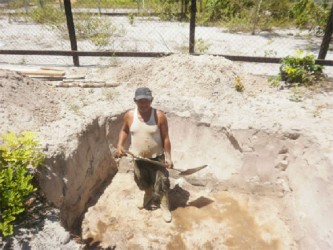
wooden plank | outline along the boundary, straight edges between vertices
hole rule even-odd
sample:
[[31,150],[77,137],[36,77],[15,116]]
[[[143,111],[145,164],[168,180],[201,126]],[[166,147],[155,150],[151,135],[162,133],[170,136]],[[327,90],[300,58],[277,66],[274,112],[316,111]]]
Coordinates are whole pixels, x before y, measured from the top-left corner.
[[64,74],[66,73],[62,71],[46,70],[24,70],[20,71],[17,71],[25,75],[33,76],[34,75],[41,76],[58,77],[66,75]]
[[41,80],[52,81],[61,81],[65,78],[62,76],[46,76],[30,75],[26,75],[29,77]]
[[46,70],[61,71],[65,71],[65,68],[57,67],[50,67],[44,66],[39,68],[42,70]]
[[68,82],[72,82],[87,83],[93,83],[97,84],[104,83],[107,81],[101,80],[82,80],[78,78],[68,78],[66,77],[63,81],[64,83]]
[[68,80],[66,79],[71,80],[76,80],[85,79],[85,75],[71,75],[67,76],[67,74],[64,79],[64,80]]
[[87,81],[65,81],[67,82],[62,81],[54,85],[56,87],[68,88],[72,87],[91,88],[109,88],[116,87],[120,85],[119,83],[105,82]]

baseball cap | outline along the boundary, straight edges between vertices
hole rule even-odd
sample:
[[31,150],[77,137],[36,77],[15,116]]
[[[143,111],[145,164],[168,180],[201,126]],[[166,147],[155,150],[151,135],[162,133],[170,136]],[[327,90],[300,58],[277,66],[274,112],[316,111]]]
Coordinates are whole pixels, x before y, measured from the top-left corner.
[[135,98],[133,99],[138,100],[143,99],[147,99],[151,101],[153,98],[152,93],[150,89],[146,87],[140,87],[136,89],[135,94]]

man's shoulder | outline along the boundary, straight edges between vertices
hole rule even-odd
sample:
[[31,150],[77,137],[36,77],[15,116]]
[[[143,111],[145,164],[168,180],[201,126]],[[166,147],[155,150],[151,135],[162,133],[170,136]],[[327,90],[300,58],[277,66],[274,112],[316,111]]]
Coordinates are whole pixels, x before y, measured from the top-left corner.
[[163,111],[156,109],[154,110],[156,110],[156,114],[159,116],[165,116],[165,113]]
[[131,109],[127,111],[126,114],[127,115],[133,115],[134,113],[134,109]]
[[163,122],[167,120],[165,113],[163,111],[159,110],[156,109],[156,113],[158,120]]
[[125,120],[130,119],[132,118],[134,114],[134,110],[130,110],[126,111],[126,112],[124,116],[124,118]]

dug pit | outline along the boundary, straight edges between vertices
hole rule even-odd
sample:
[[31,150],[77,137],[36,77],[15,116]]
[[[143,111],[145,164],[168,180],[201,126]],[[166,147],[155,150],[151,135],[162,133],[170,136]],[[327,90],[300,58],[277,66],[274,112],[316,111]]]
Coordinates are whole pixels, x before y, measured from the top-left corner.
[[[29,130],[36,131],[47,155],[46,167],[40,169],[39,178],[41,189],[47,199],[60,209],[62,223],[67,230],[81,234],[82,238],[95,245],[120,249],[333,249],[333,201],[330,197],[333,192],[333,126],[333,94],[331,83],[329,88],[316,86],[317,92],[303,88],[302,102],[294,102],[295,93],[291,90],[271,88],[265,77],[251,75],[244,69],[222,57],[179,55],[153,59],[146,63],[101,69],[68,69],[68,73],[84,71],[92,82],[104,79],[118,84],[111,88],[58,88],[52,83],[29,78],[14,72],[0,70],[0,132]],[[176,168],[186,169],[208,164],[207,168],[188,176],[179,176],[178,172],[170,171],[172,184],[170,194],[173,220],[169,225],[162,220],[159,209],[151,211],[136,209],[143,195],[136,186],[133,177],[130,157],[122,158],[118,163],[112,153],[116,144],[122,118],[125,111],[134,107],[133,94],[136,87],[147,86],[152,90],[154,97],[153,107],[165,112],[169,120],[173,159]],[[34,250],[38,244],[41,249],[81,249],[69,244],[69,234],[59,233],[46,221],[38,226],[44,230],[14,235],[17,240],[23,239],[16,249],[21,249],[27,242]],[[235,81],[244,84],[244,92],[235,91]],[[51,222],[60,226],[58,216]]]
[[[319,243],[302,237],[306,234],[314,232],[316,224],[323,223],[326,216],[331,216],[328,211],[323,213],[322,206],[329,208],[326,203],[316,199],[316,187],[320,188],[322,177],[311,175],[311,168],[329,164],[324,157],[316,153],[316,145],[304,135],[294,131],[275,133],[268,131],[251,129],[241,130],[232,130],[225,127],[213,127],[192,117],[182,117],[168,113],[173,156],[175,168],[184,170],[207,164],[208,167],[194,174],[182,176],[175,170],[170,171],[171,187],[170,196],[173,221],[169,225],[163,221],[159,210],[138,210],[137,205],[142,200],[143,194],[134,183],[130,157],[123,158],[118,163],[113,155],[123,115],[106,118],[97,118],[87,125],[77,136],[77,147],[71,152],[63,152],[49,159],[46,167],[42,173],[41,186],[49,200],[61,209],[61,218],[66,228],[72,231],[82,232],[82,238],[105,248],[114,247],[121,249],[245,249],[250,246],[254,249],[299,249],[300,244],[309,245]],[[310,206],[305,205],[312,200],[317,200]],[[304,184],[312,188],[307,189]]]

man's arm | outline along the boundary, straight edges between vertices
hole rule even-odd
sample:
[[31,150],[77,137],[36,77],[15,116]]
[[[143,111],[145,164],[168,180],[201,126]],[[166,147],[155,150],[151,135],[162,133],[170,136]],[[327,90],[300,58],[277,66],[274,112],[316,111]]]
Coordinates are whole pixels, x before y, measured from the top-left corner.
[[121,129],[119,133],[118,140],[117,148],[117,152],[116,156],[119,157],[121,157],[126,154],[125,153],[124,145],[128,137],[129,133],[130,112],[130,111],[129,111],[124,115],[123,122]]
[[161,137],[165,154],[165,162],[168,168],[173,168],[173,165],[171,155],[171,144],[168,131],[168,122],[166,117],[164,113],[160,111],[157,112],[158,119],[160,126],[159,125],[160,129]]

